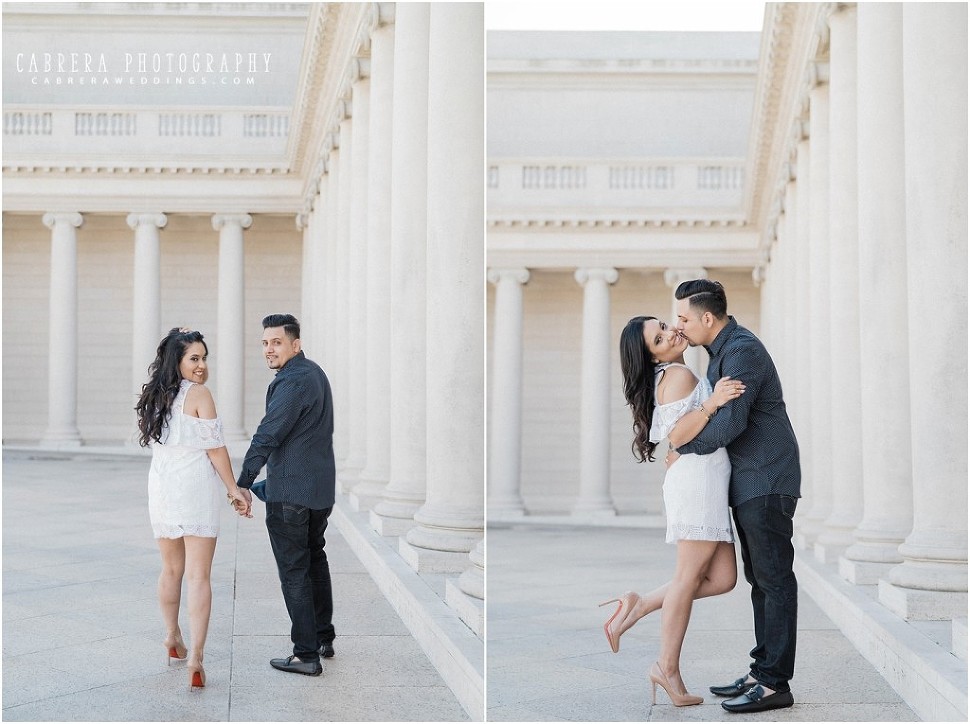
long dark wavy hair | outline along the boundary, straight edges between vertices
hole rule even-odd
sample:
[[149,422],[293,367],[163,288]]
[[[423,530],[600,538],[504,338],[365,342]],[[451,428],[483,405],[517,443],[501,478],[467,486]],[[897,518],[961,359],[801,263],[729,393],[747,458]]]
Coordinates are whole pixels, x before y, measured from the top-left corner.
[[621,333],[619,349],[623,381],[624,396],[633,416],[633,430],[634,436],[631,447],[635,458],[640,462],[654,461],[653,453],[657,445],[649,440],[649,432],[656,402],[654,389],[656,364],[646,346],[643,335],[643,328],[646,321],[658,318],[650,316],[639,316],[631,318]]
[[181,385],[180,363],[188,347],[193,343],[201,341],[208,355],[208,349],[200,332],[174,327],[159,344],[155,359],[148,368],[149,380],[142,387],[142,392],[134,409],[137,414],[140,446],[146,447],[153,441],[159,443],[163,427],[171,415],[173,403]]

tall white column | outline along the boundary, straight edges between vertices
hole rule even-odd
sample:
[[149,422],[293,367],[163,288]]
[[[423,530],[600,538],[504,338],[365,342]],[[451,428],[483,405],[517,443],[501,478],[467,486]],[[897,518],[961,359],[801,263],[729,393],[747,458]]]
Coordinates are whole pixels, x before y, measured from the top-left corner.
[[218,398],[217,402],[226,442],[247,440],[243,425],[245,392],[244,364],[246,352],[245,347],[245,306],[244,243],[243,231],[252,225],[252,217],[247,214],[217,214],[212,217],[213,228],[219,232],[219,257],[217,323],[219,346],[216,369]]
[[[148,368],[155,358],[161,335],[161,316],[160,245],[159,230],[167,224],[166,215],[159,213],[132,213],[127,216],[127,225],[135,231],[133,282],[132,385],[134,400],[138,398],[148,377]],[[131,442],[135,442],[137,435],[133,435]]]
[[833,480],[833,507],[815,544],[815,557],[824,562],[835,562],[845,549],[854,542],[852,533],[862,516],[861,409],[861,359],[860,354],[858,220],[857,208],[858,174],[856,145],[857,127],[856,7],[845,7],[828,18],[831,31],[830,69],[830,239],[829,342],[832,358],[827,377],[830,405],[829,422],[832,430],[831,453]]
[[483,417],[484,401],[484,322],[482,296],[484,232],[484,61],[483,6],[477,3],[442,3],[430,5],[429,57],[427,279],[427,339],[427,501],[413,517],[417,524],[401,542],[401,554],[418,570],[460,571],[471,565],[468,554],[484,533]]
[[855,541],[840,560],[840,574],[855,584],[875,584],[891,565],[903,561],[897,549],[912,528],[912,477],[910,429],[907,298],[905,184],[902,80],[902,5],[895,3],[862,3],[858,5],[858,110],[859,228],[860,320],[892,319],[892,332],[888,334],[882,324],[864,323],[860,325],[862,359],[868,361],[861,382],[862,446],[859,456],[863,464],[863,519],[854,532]]
[[810,301],[812,279],[810,273],[811,172],[810,165],[810,144],[808,138],[802,138],[797,145],[796,158],[797,179],[796,192],[797,215],[795,229],[794,331],[794,353],[795,357],[794,378],[783,381],[784,389],[795,389],[797,410],[793,422],[799,447],[801,471],[801,491],[803,498],[814,497],[813,446],[811,432],[813,380],[811,376],[809,359],[815,351],[808,334],[812,312]]
[[[391,313],[391,184],[391,163],[395,32],[393,24],[380,24],[371,32],[371,61],[368,175],[366,337],[366,464],[350,496],[351,505],[357,510],[370,509],[378,502],[390,476],[389,442],[391,435],[389,408],[391,392],[391,357],[388,353],[389,343],[386,323]],[[383,22],[384,10],[394,6],[382,2],[376,6]]]
[[[366,438],[366,391],[367,319],[366,310],[367,288],[367,240],[368,178],[367,169],[369,154],[369,78],[359,75],[352,84],[353,122],[351,126],[353,152],[351,157],[349,247],[350,256],[348,305],[349,327],[348,348],[350,353],[348,414],[349,418],[349,435],[348,454],[341,480],[344,492],[348,492],[358,481],[366,462],[367,443]],[[367,66],[363,61],[359,61],[362,71]]]
[[[665,270],[664,275],[665,284],[670,287],[672,295],[683,281],[707,278],[708,270],[701,267],[694,268],[672,268]],[[699,378],[704,377],[708,368],[709,356],[702,346],[688,347],[684,354],[685,362]],[[663,321],[676,324],[677,318],[677,300],[672,297],[672,304],[669,318]]]
[[580,268],[575,273],[575,280],[584,287],[583,302],[582,356],[580,473],[580,487],[579,496],[573,508],[573,515],[616,515],[610,492],[610,352],[612,348],[610,308],[610,286],[618,280],[618,270],[611,268]]
[[76,229],[82,225],[84,219],[79,212],[45,213],[41,220],[51,231],[51,258],[48,361],[49,367],[48,392],[48,425],[41,444],[58,447],[80,447],[81,440],[77,424],[77,362],[78,319],[77,304],[77,244]]
[[491,388],[501,392],[492,396],[489,418],[490,423],[488,479],[488,511],[490,518],[521,517],[525,511],[520,489],[522,430],[522,383],[523,285],[529,281],[529,271],[524,268],[489,269],[488,281],[496,286],[495,297]]
[[904,559],[880,585],[880,602],[908,619],[967,616],[967,374],[966,335],[967,283],[967,5],[960,3],[903,4],[903,52],[906,208],[909,344],[912,373],[909,377],[913,474],[913,529],[899,549]]
[[426,3],[401,3],[396,6],[395,21],[393,116],[391,182],[391,202],[390,353],[391,365],[390,400],[390,479],[370,517],[371,526],[382,535],[402,535],[414,525],[413,516],[425,501],[426,465],[426,328],[425,267],[426,261],[428,188],[428,42],[430,6]]
[[808,336],[811,342],[812,354],[808,356],[808,375],[812,382],[809,414],[812,446],[809,464],[812,473],[810,506],[796,512],[797,532],[794,540],[801,549],[813,548],[822,526],[832,509],[833,470],[830,454],[831,446],[830,422],[832,410],[828,400],[830,380],[831,354],[829,342],[828,304],[829,288],[829,85],[823,82],[812,87],[809,96],[810,121],[809,156],[809,277],[811,281],[808,298],[810,311],[807,321]]
[[[353,462],[351,451],[351,425],[350,392],[352,371],[355,361],[351,353],[350,295],[351,291],[351,266],[352,250],[350,234],[351,215],[352,155],[352,119],[346,115],[339,121],[339,149],[336,169],[338,182],[337,203],[338,276],[337,293],[340,304],[336,332],[339,357],[339,375],[334,384],[335,416],[335,434],[334,441],[338,480],[342,481],[346,473],[348,462]],[[350,112],[350,102],[344,102],[345,112]]]

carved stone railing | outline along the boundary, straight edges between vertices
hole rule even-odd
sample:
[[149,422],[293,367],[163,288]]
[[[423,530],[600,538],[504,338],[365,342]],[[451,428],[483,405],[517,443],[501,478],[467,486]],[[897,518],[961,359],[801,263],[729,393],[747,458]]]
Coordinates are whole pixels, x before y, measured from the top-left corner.
[[54,165],[74,168],[94,165],[107,168],[115,166],[137,167],[141,164],[166,164],[176,157],[181,166],[203,168],[219,166],[223,160],[234,166],[248,166],[242,159],[250,159],[262,169],[268,164],[281,169],[289,166],[286,155],[289,131],[289,112],[275,109],[209,109],[203,110],[115,108],[51,109],[8,107],[3,110],[3,168],[26,170]]
[[744,159],[632,159],[628,160],[560,159],[491,159],[487,168],[488,211],[490,218],[499,218],[525,208],[540,213],[546,209],[570,209],[577,212],[583,209],[593,212],[600,210],[625,211],[635,215],[646,210],[699,210],[740,213],[743,197]]

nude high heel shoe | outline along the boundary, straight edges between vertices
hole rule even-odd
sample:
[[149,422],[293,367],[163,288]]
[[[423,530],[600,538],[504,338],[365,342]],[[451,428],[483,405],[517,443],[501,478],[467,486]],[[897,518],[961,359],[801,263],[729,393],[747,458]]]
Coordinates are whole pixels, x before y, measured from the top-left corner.
[[182,639],[180,634],[176,634],[168,636],[163,644],[166,648],[167,652],[167,665],[171,665],[172,660],[185,660],[188,654],[187,648]]
[[691,695],[689,693],[681,694],[674,691],[673,687],[660,667],[657,661],[651,667],[648,675],[652,685],[652,703],[656,705],[656,688],[658,684],[664,689],[670,699],[672,704],[676,707],[697,705],[703,703],[703,697]]
[[611,599],[600,604],[600,607],[613,603],[619,604],[615,612],[605,623],[603,628],[612,651],[617,654],[619,646],[620,633],[614,634],[612,630],[612,625],[622,611],[623,617],[618,620],[621,625],[640,597],[634,592],[628,592],[617,598]]

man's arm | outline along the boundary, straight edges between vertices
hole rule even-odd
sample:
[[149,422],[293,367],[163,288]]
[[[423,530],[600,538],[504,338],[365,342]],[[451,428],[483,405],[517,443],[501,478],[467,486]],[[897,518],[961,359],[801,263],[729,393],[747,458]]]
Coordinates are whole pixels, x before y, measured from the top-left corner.
[[278,448],[286,438],[301,415],[303,408],[303,381],[299,378],[288,377],[279,381],[273,390],[267,406],[266,414],[258,426],[244,460],[237,484],[241,488],[250,488],[274,449]]
[[745,385],[745,393],[720,409],[700,432],[690,441],[677,448],[678,453],[710,454],[719,448],[727,446],[746,429],[751,408],[757,398],[765,378],[766,361],[756,348],[745,346],[737,349],[727,351],[722,368],[722,375],[742,381]]

